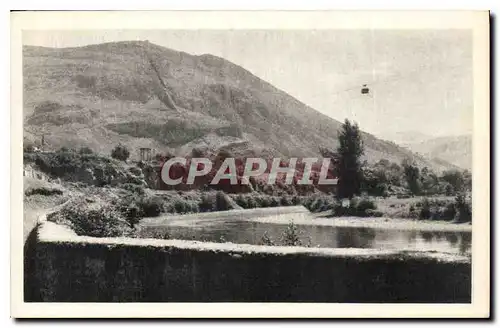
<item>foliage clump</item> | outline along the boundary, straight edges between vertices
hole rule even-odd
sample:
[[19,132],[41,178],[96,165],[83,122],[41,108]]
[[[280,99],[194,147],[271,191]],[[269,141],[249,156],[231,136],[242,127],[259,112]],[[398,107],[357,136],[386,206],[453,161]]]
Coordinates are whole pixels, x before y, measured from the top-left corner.
[[127,235],[130,231],[130,226],[125,218],[118,208],[110,204],[100,204],[96,201],[83,198],[69,203],[58,213],[52,218],[58,223],[66,224],[79,235],[95,237],[113,237]]
[[118,160],[122,161],[126,161],[129,158],[130,154],[128,148],[123,145],[118,145],[112,150],[111,155],[111,157]]

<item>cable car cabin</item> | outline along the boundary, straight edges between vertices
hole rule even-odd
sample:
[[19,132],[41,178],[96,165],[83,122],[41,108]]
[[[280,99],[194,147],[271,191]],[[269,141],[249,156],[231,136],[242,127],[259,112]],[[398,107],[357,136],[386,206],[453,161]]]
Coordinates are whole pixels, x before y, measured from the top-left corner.
[[366,85],[365,83],[361,89],[361,94],[369,94],[369,89]]

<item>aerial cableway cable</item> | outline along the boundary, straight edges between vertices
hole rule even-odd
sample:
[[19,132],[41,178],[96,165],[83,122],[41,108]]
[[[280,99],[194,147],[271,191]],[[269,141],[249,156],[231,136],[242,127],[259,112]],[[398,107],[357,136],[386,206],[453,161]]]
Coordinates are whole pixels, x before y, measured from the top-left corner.
[[[388,84],[396,81],[403,80],[407,79],[419,74],[423,74],[429,71],[429,70],[438,65],[431,65],[419,70],[417,70],[407,73],[396,74],[389,77],[385,79],[375,80],[372,82],[365,83],[347,88],[346,89],[338,90],[332,93],[327,93],[332,96],[334,96],[346,92],[353,90],[360,90],[360,95],[370,95],[372,92],[374,86],[379,85]],[[454,66],[447,67],[449,71],[453,71],[459,68],[463,68],[463,65],[458,65]],[[372,74],[375,75],[374,71]]]

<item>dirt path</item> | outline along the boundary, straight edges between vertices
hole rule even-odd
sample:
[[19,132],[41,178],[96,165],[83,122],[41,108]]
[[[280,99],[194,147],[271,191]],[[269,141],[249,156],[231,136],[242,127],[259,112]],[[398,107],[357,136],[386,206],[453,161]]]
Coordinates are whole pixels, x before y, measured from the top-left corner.
[[26,240],[29,234],[33,229],[36,225],[37,220],[40,215],[45,213],[46,210],[38,209],[40,210],[30,209],[25,209],[24,211],[23,224],[23,243],[27,241]]
[[[24,195],[23,208],[23,238],[25,242],[29,234],[36,225],[38,217],[49,212],[54,208],[63,203],[69,198],[69,194],[65,192],[63,195],[56,195],[46,196],[38,194],[34,194],[29,196]],[[24,177],[23,182],[24,191],[35,188],[55,188],[64,190],[60,185],[46,181],[44,181],[29,177]]]

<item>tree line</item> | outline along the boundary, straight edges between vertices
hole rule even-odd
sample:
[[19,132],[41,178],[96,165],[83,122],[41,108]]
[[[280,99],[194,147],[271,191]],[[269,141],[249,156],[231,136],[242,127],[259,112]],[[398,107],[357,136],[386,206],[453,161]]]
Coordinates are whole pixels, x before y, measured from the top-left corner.
[[405,159],[399,164],[383,159],[373,164],[360,160],[364,152],[364,146],[359,126],[346,119],[338,135],[339,145],[336,150],[337,172],[339,179],[337,194],[338,198],[351,198],[356,195],[365,194],[376,196],[386,196],[390,194],[398,194],[410,196],[425,195],[455,195],[472,190],[472,180],[471,173],[466,170],[450,170],[437,174],[427,167],[420,168],[409,159]]

